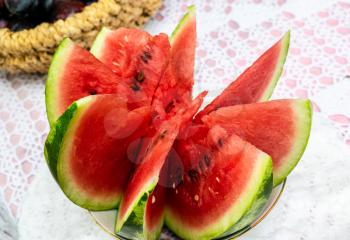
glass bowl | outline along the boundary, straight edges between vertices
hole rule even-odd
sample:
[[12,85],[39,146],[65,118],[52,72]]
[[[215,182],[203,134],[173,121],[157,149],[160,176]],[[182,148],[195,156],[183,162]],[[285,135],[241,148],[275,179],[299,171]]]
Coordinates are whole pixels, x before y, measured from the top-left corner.
[[[91,216],[98,226],[99,226],[107,233],[117,239],[128,240],[138,240],[142,239],[142,226],[131,225],[125,224],[122,231],[117,234],[114,233],[114,229],[115,219],[117,215],[117,210],[112,210],[110,211],[104,211],[94,212],[90,211]],[[277,203],[281,196],[285,188],[286,184],[286,179],[283,183],[274,188],[266,205],[260,214],[255,220],[245,227],[230,234],[230,230],[215,239],[218,240],[223,240],[236,238],[241,236],[252,229],[260,223],[272,210]],[[164,228],[160,239],[172,240],[179,239],[168,229]]]

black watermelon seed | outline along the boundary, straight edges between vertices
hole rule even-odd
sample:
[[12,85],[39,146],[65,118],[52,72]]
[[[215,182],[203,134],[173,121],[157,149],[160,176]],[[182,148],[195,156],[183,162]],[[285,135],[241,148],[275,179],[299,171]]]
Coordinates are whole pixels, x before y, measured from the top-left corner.
[[175,105],[174,106],[174,101],[172,101],[169,103],[168,104],[165,109],[166,113],[168,113],[173,109]]
[[149,59],[150,61],[152,58],[151,54],[147,51],[145,51],[141,56],[141,60],[145,63],[147,64]]
[[137,91],[141,90],[140,89],[140,86],[137,84],[135,83],[131,85],[132,90]]
[[223,140],[220,138],[218,141],[218,146],[221,147],[223,146]]
[[166,135],[168,131],[166,130],[165,130],[160,134],[160,138],[164,138]]
[[145,51],[144,54],[144,55],[147,59],[151,60],[152,58],[151,54],[149,52]]
[[197,170],[193,169],[192,169],[188,171],[188,175],[192,182],[197,182],[199,179],[199,174]]
[[145,63],[147,64],[148,62],[148,58],[143,55],[141,55],[141,60]]
[[89,94],[92,95],[96,95],[97,94],[97,90],[93,89],[89,91]]
[[141,71],[136,75],[135,80],[141,83],[144,81],[144,73],[145,72]]
[[204,154],[204,159],[205,163],[207,166],[208,168],[210,166],[211,162],[211,161],[210,157],[206,154],[205,156]]

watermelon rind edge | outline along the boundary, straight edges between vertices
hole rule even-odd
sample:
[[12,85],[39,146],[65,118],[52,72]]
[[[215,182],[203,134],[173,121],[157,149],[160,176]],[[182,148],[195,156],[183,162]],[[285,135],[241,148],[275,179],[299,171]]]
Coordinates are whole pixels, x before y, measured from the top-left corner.
[[260,97],[259,102],[266,101],[270,98],[278,82],[283,71],[283,68],[286,61],[289,49],[290,41],[290,31],[287,31],[281,40],[281,50],[277,64],[275,68],[274,75],[273,73],[272,79],[269,84],[261,98]]
[[133,202],[129,208],[128,208],[126,213],[125,213],[123,218],[120,218],[119,215],[119,211],[118,213],[118,217],[116,218],[115,227],[115,231],[116,233],[120,232],[124,224],[127,220],[144,195],[145,194],[149,195],[150,192],[156,187],[159,177],[157,176],[155,177],[154,177],[146,184],[144,186],[139,192],[137,196],[135,197]]
[[262,186],[268,182],[267,179],[271,177],[272,169],[272,160],[270,156],[263,152],[261,152],[257,160],[259,163],[255,165],[254,173],[248,186],[240,197],[240,200],[229,209],[224,216],[220,219],[212,220],[216,223],[205,229],[191,229],[185,230],[181,225],[179,221],[173,220],[177,217],[172,216],[170,211],[166,208],[165,217],[165,224],[176,234],[180,236],[185,239],[191,240],[200,239],[206,240],[212,239],[219,236],[224,233],[237,223],[247,211],[249,211],[257,198],[257,197],[261,192]]
[[[93,96],[88,96],[78,100],[70,106],[77,106],[73,108],[75,108],[73,117],[67,122],[67,126],[65,126],[65,131],[62,135],[61,142],[55,144],[59,144],[59,151],[57,163],[57,181],[64,194],[74,203],[79,206],[85,209],[94,211],[98,211],[115,209],[118,205],[120,201],[120,197],[110,196],[104,198],[94,199],[90,196],[86,195],[86,192],[82,189],[74,184],[74,178],[69,174],[71,174],[68,166],[66,166],[67,159],[70,159],[67,155],[71,152],[69,150],[73,145],[71,141],[74,139],[73,135],[75,134],[77,127],[79,127],[79,122],[84,113],[99,95]],[[62,116],[66,115],[64,113]],[[69,111],[70,107],[67,111]]]
[[231,234],[236,233],[255,221],[262,212],[268,201],[270,196],[273,189],[273,167],[271,167],[270,172],[268,169],[266,172],[265,179],[264,177],[264,182],[260,187],[258,193],[253,201],[253,203],[249,209],[238,222],[225,233],[224,232],[223,236],[227,236]]
[[275,170],[274,179],[274,184],[273,182],[274,187],[282,183],[286,178],[292,171],[298,163],[302,157],[305,150],[307,146],[310,135],[312,124],[312,105],[310,100],[306,99],[296,99],[294,101],[293,108],[296,120],[294,121],[297,123],[296,130],[296,135],[293,150],[289,155],[284,158],[289,159],[293,159],[293,161],[283,160],[283,162],[289,163],[277,171],[279,174],[277,175]]
[[56,122],[51,128],[46,140],[44,150],[44,155],[49,168],[56,181],[57,179],[57,165],[59,152],[61,145],[63,137],[68,127],[71,120],[75,114],[78,107],[76,102],[74,102],[60,117]]
[[90,49],[90,51],[95,57],[99,59],[100,56],[99,55],[101,54],[104,47],[105,40],[107,36],[111,33],[113,33],[113,31],[105,27],[103,27],[97,35]]
[[196,15],[196,9],[195,5],[192,5],[187,8],[187,12],[182,18],[176,26],[170,37],[170,42],[171,44],[175,41],[178,34],[181,30],[183,26],[185,26],[188,21],[189,20]]
[[56,50],[51,62],[48,72],[45,89],[45,97],[46,109],[48,120],[51,127],[55,122],[59,116],[57,112],[56,113],[57,108],[56,104],[58,103],[57,98],[58,89],[60,76],[64,72],[63,69],[65,65],[70,58],[66,57],[73,48],[74,44],[69,38],[65,38],[60,44]]

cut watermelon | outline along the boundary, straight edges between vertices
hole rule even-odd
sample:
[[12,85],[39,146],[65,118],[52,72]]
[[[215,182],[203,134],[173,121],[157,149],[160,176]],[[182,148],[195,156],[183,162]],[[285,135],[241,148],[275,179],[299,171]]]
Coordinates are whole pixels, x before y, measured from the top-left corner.
[[94,56],[120,76],[131,77],[135,74],[135,71],[137,67],[137,63],[140,57],[146,49],[147,44],[148,44],[152,37],[151,35],[144,31],[136,29],[119,28],[119,29],[113,31],[107,28],[103,28],[98,34],[90,50],[90,51]]
[[276,100],[268,102],[242,105],[220,108],[202,119],[208,126],[212,127],[218,125],[226,129],[228,132],[236,134],[271,156],[273,160],[273,164],[274,186],[280,184],[294,168],[300,159],[305,149],[307,144],[311,126],[312,116],[311,104],[309,100]]
[[281,183],[300,160],[308,141],[312,115],[309,100],[279,100],[262,103],[269,98],[282,72],[289,46],[290,36],[289,32],[268,50],[193,119],[203,101],[206,91],[192,101],[192,95],[196,40],[196,8],[192,6],[177,26],[170,39],[164,34],[153,36],[141,30],[121,28],[114,31],[104,29],[98,34],[90,53],[67,39],[62,42],[56,52],[49,70],[46,88],[46,106],[51,129],[45,144],[45,156],[52,174],[67,197],[76,204],[86,209],[98,211],[119,208],[115,226],[115,232],[136,227],[139,235],[143,223],[143,237],[151,240],[159,238],[164,222],[175,234],[184,239],[201,239],[224,238],[252,223],[261,212],[270,196],[273,187]]
[[258,102],[262,102],[268,100],[272,94],[273,91],[282,72],[285,61],[288,53],[290,38],[290,32],[288,32],[278,42],[269,49],[233,82],[217,97],[198,114],[195,119],[196,122],[201,122],[201,118],[212,111],[221,107]]
[[82,207],[91,210],[107,210],[117,207],[131,170],[133,159],[128,159],[126,150],[130,142],[141,137],[144,128],[148,125],[150,118],[150,107],[145,107],[137,108],[132,111],[128,111],[126,102],[115,95],[99,95],[97,96],[90,96],[73,103],[57,122],[57,123],[52,129],[46,143],[46,154],[52,172],[56,172],[58,182],[63,191],[70,200]]
[[169,152],[165,163],[162,168],[159,181],[156,187],[152,193],[148,198],[144,213],[143,234],[146,239],[150,240],[154,239],[158,239],[161,232],[162,227],[164,223],[165,209],[166,197],[166,193],[167,189],[176,186],[181,181],[181,177],[183,173],[183,166],[182,161],[180,157],[173,148]]
[[174,66],[176,78],[178,83],[182,88],[187,89],[192,94],[192,87],[194,83],[193,77],[194,77],[195,54],[196,46],[196,40],[197,36],[196,31],[196,9],[194,5],[188,8],[188,11],[180,21],[173,32],[171,36],[171,43],[172,47],[171,50],[172,62]]
[[152,36],[146,32],[138,29],[132,29],[120,28],[114,31],[104,28],[98,35],[91,49],[91,51],[98,59],[109,67],[114,72],[119,76],[123,77],[128,84],[137,86],[143,90],[151,99],[167,65],[170,54],[170,44],[167,35],[163,34]]
[[[94,95],[101,92],[105,93],[126,92],[126,85],[121,84],[117,84],[121,79],[101,63],[87,51],[75,44],[70,39],[65,39],[60,45],[56,51],[49,69],[47,82],[46,85],[46,108],[49,121],[51,126],[55,122],[60,115],[75,101],[83,97],[90,95]],[[126,94],[124,95],[120,94],[120,97],[126,97]]]
[[[105,61],[113,59],[107,66],[100,62],[90,53],[67,39],[62,42],[54,55],[49,71],[46,86],[46,103],[48,118],[51,126],[61,114],[62,114],[71,103],[85,96],[106,93],[115,93],[127,99],[130,109],[150,104],[156,88],[162,75],[164,70],[167,65],[170,53],[170,44],[167,36],[163,34],[153,37],[139,30],[130,30],[122,29],[117,31],[118,34],[108,34],[109,30],[103,30],[100,37],[101,39],[104,35],[111,36],[118,35],[114,54],[117,59],[113,58],[109,55],[103,55],[104,51],[100,51],[102,55],[97,55],[98,46],[103,45],[98,38],[93,49],[95,54]],[[139,40],[137,45],[132,48],[128,45],[124,46],[130,37],[130,42],[135,43],[131,38],[138,32],[141,38],[149,40]],[[110,39],[106,37],[106,44],[108,44]],[[110,69],[111,65],[115,67]]]
[[144,214],[143,233],[145,239],[150,240],[154,240],[158,239],[161,233],[163,225],[165,213],[164,211],[166,194],[166,188],[160,185],[157,185],[153,192],[148,197],[146,205]]
[[154,100],[154,104],[160,105],[164,112],[159,111],[160,116],[170,112],[174,112],[178,109],[189,104],[192,98],[192,89],[194,82],[193,78],[194,76],[195,52],[196,46],[196,15],[195,6],[190,6],[188,11],[181,20],[174,31],[171,38],[171,57],[168,65],[159,85],[158,89],[155,94]]
[[145,149],[145,153],[139,153],[139,158],[143,159],[136,161],[140,163],[133,174],[123,195],[118,214],[115,231],[119,232],[125,222],[144,194],[152,191],[158,182],[159,176],[167,156],[178,134],[178,132],[183,123],[190,121],[201,105],[206,92],[204,92],[195,99],[189,109],[182,109],[173,117],[167,121],[164,121],[150,141],[146,141],[148,146],[141,149]]
[[[211,239],[220,235],[236,223],[249,209],[259,194],[261,188],[265,189],[272,172],[272,162],[270,157],[250,144],[244,141],[234,134],[229,137],[224,129],[217,126],[209,130],[201,131],[189,139],[177,141],[175,148],[183,161],[185,174],[179,184],[173,188],[168,190],[167,195],[165,219],[167,226],[179,236],[185,239]],[[271,192],[266,192],[267,197]]]

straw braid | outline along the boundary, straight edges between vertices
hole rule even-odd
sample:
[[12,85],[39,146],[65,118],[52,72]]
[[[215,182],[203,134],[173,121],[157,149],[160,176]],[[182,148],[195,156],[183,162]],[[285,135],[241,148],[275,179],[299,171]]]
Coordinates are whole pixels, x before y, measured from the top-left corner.
[[154,13],[161,6],[161,0],[101,0],[88,6],[81,12],[69,17],[65,20],[59,20],[51,24],[47,23],[43,23],[32,29],[24,30],[17,32],[12,32],[8,29],[0,29],[0,69],[12,72],[22,72],[33,73],[38,72],[42,73],[46,72],[53,53],[60,42],[66,37],[68,37],[87,48],[90,47],[97,34],[103,26],[113,29],[119,27],[141,27]]

